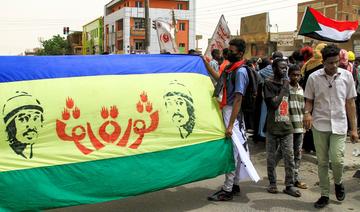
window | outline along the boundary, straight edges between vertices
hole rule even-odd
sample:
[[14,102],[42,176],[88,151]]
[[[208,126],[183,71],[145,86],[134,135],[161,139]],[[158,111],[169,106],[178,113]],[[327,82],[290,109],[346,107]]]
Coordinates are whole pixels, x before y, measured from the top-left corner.
[[186,29],[186,24],[184,23],[180,23],[179,28],[180,31],[185,31]]
[[117,31],[123,30],[123,19],[119,19],[121,20],[116,21],[117,29]]
[[98,37],[98,29],[95,29],[91,31],[90,34],[90,39],[93,39]]
[[115,45],[112,45],[111,48],[111,52],[114,52],[115,50]]
[[357,14],[360,15],[360,9],[358,9]]
[[145,50],[145,40],[135,40],[135,50]]
[[177,4],[177,9],[179,10],[183,10],[183,4]]
[[136,1],[135,3],[135,7],[140,8],[142,7],[142,2],[140,1]]
[[347,4],[349,7],[350,3],[350,0],[347,0]]
[[346,20],[349,20],[349,15],[346,15]]
[[123,50],[123,40],[117,40],[117,46],[118,50]]
[[179,43],[178,46],[179,53],[183,53],[182,54],[186,53],[186,47],[185,43]]
[[134,28],[137,29],[145,29],[145,18],[134,18]]
[[112,25],[112,26],[111,30],[112,29],[111,31],[113,34],[114,30],[114,25]]

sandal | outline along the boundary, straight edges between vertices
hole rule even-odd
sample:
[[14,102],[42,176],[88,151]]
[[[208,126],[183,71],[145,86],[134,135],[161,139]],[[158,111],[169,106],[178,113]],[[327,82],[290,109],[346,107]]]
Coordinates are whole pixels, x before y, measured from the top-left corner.
[[296,187],[303,189],[307,189],[308,188],[306,184],[307,183],[304,183],[300,181],[296,181],[294,185]]
[[228,192],[222,189],[221,190],[213,194],[213,195],[208,197],[207,199],[210,201],[228,201],[233,199],[233,194],[232,192]]
[[284,192],[284,193],[294,197],[301,197],[301,195],[300,191],[295,189],[295,187],[291,186],[292,187],[288,187],[282,191]]
[[278,193],[278,190],[276,185],[269,185],[267,189],[268,192],[274,194]]

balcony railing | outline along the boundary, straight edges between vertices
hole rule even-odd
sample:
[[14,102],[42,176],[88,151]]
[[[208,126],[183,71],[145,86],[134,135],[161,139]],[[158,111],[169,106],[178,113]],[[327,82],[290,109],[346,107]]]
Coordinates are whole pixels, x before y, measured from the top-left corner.
[[145,36],[145,28],[139,28],[131,27],[130,32],[131,35],[134,36]]

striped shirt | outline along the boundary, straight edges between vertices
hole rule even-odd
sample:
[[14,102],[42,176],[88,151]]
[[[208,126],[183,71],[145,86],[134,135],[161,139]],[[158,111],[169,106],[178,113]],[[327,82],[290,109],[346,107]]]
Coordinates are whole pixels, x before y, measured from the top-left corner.
[[303,125],[303,117],[305,104],[304,97],[304,92],[300,85],[293,87],[290,85],[289,108],[290,114],[290,118],[293,125],[294,131],[294,133],[304,133],[305,131]]

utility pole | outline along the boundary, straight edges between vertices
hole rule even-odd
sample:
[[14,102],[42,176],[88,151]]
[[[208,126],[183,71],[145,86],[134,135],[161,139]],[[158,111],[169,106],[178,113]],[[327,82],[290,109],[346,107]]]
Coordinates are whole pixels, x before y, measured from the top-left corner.
[[145,5],[145,46],[146,54],[149,54],[150,39],[150,35],[151,31],[149,15],[149,0],[145,0],[144,3],[145,3],[144,7]]
[[172,25],[174,28],[174,35],[175,41],[177,44],[177,34],[176,23],[176,19],[174,10],[172,10]]

